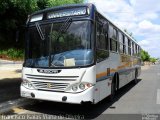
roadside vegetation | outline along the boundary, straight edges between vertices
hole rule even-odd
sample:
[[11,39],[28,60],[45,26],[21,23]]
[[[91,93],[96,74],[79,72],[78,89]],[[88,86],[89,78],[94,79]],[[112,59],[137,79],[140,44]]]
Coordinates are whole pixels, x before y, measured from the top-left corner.
[[38,10],[45,9],[45,8],[57,6],[67,4],[77,3],[81,3],[84,1],[82,0],[1,0],[0,9],[0,52],[0,59],[19,60],[23,60],[24,52],[24,46],[25,26],[24,28],[27,18],[27,16],[34,12]]
[[149,62],[153,64],[155,64],[155,62],[159,59],[157,58],[151,57],[147,51],[143,50],[141,52],[141,58],[143,62]]
[[11,48],[4,50],[0,50],[0,57],[1,59],[14,60],[23,60],[24,56],[24,51],[20,49],[12,48]]

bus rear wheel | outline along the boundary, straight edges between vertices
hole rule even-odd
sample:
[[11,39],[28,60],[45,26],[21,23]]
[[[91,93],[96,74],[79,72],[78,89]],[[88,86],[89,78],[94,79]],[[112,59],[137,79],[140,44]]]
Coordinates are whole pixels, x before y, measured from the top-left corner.
[[111,98],[109,98],[111,102],[113,101],[115,96],[116,90],[116,80],[117,76],[116,74],[113,78],[111,86],[111,95],[109,97]]
[[138,74],[138,70],[136,68],[135,73],[134,85],[135,84],[139,83],[138,82],[138,78],[137,80]]

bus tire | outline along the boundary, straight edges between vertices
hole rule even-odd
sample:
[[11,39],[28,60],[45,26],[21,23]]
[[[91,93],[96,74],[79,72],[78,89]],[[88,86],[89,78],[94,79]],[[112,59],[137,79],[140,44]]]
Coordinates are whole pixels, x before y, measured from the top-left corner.
[[86,108],[92,108],[96,105],[91,102],[81,102],[81,105]]
[[117,72],[116,83],[116,93],[119,89],[119,74]]
[[116,83],[117,75],[115,74],[112,80],[111,89],[111,93],[109,97],[109,100],[112,102],[114,99],[116,91]]
[[137,80],[138,75],[138,71],[139,70],[135,69],[135,75],[134,84],[137,84],[138,82],[138,78]]

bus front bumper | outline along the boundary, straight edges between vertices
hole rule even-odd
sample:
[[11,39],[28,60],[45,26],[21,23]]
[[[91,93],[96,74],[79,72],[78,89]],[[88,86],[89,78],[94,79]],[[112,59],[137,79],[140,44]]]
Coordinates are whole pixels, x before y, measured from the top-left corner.
[[86,90],[82,92],[78,93],[73,93],[57,92],[48,91],[32,90],[28,89],[23,86],[21,86],[21,97],[32,98],[32,99],[45,100],[49,101],[62,102],[67,103],[80,104],[84,102],[90,102],[94,103],[93,97],[94,95],[93,96],[94,92],[94,87],[89,88]]

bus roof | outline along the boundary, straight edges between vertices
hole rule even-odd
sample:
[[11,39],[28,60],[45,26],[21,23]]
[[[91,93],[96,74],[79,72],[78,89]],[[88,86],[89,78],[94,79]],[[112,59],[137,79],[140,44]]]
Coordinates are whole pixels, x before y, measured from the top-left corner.
[[75,7],[85,7],[94,8],[94,10],[95,10],[99,13],[105,18],[106,18],[106,20],[110,22],[112,24],[124,34],[130,39],[136,43],[137,45],[138,43],[138,42],[123,30],[114,23],[107,17],[96,8],[96,7],[97,6],[92,3],[85,3],[81,4],[71,4],[59,6],[48,8],[41,10],[35,12],[31,14],[31,16],[34,15],[42,13],[48,11],[48,12],[54,10],[58,10]]
[[47,11],[58,10],[69,8],[70,8],[74,7],[72,8],[77,7],[90,7],[95,5],[91,3],[84,3],[82,4],[70,4],[58,6],[44,9],[42,10],[37,11],[31,14],[31,17],[33,15],[42,13]]

